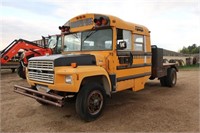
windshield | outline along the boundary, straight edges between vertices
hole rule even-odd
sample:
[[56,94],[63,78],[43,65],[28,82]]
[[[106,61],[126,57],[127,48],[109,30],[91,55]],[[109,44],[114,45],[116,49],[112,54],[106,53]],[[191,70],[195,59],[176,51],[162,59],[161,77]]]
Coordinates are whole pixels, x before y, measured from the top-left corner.
[[50,36],[48,40],[48,47],[52,49],[55,48],[55,47],[57,43],[57,36]]
[[101,30],[94,30],[82,32],[74,33],[66,35],[65,34],[64,41],[64,51],[89,51],[106,50],[111,50],[112,48],[112,30],[110,29],[105,29]]

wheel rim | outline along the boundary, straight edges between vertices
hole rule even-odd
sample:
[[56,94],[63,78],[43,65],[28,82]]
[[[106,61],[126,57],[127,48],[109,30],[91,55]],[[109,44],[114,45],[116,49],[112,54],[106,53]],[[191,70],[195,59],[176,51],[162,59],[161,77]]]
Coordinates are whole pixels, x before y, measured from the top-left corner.
[[103,104],[103,96],[101,92],[96,90],[92,92],[91,92],[88,97],[88,103],[87,101],[88,105],[88,110],[91,115],[95,115],[99,113],[101,111]]

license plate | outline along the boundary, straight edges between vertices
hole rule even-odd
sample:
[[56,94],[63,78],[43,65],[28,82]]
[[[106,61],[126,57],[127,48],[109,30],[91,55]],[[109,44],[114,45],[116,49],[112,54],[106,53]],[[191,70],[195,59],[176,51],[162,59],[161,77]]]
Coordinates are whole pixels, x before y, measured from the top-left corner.
[[43,92],[46,93],[50,91],[50,89],[48,87],[40,85],[36,85],[36,87],[39,92]]

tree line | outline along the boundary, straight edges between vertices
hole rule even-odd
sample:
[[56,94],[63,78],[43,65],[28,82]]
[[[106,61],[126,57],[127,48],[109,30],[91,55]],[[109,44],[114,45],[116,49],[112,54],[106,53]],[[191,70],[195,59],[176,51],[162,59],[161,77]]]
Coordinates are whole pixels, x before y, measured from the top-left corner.
[[178,52],[185,54],[198,54],[200,51],[200,46],[198,46],[195,44],[192,45],[187,47],[183,46],[183,48]]

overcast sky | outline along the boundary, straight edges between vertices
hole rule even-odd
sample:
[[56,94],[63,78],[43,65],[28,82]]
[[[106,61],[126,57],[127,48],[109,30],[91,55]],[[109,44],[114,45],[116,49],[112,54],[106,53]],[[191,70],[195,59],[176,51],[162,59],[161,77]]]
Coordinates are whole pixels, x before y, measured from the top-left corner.
[[149,28],[151,32],[151,41],[152,45],[156,45],[163,48],[170,50],[176,51],[180,50],[184,46],[188,46],[194,44],[200,45],[200,0],[1,0],[0,11],[0,50],[1,50],[11,43],[15,39],[22,38],[31,41],[41,39],[41,36],[46,36],[55,34],[59,34],[58,26],[62,25],[71,18],[84,13],[98,13],[109,14],[120,18],[126,21],[141,24]]

